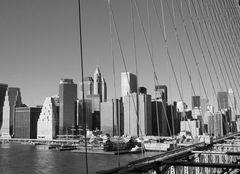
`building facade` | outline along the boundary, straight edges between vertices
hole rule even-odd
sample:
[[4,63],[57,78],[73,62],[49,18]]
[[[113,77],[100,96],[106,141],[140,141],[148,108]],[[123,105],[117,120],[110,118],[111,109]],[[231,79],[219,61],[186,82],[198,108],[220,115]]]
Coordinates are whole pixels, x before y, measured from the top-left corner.
[[229,107],[230,107],[232,112],[231,113],[231,121],[236,121],[237,110],[236,103],[236,99],[232,89],[229,89],[228,91],[228,95]]
[[17,107],[21,107],[22,105],[22,100],[21,95],[20,88],[9,87],[8,90],[9,101],[10,111],[10,135],[13,136],[14,136],[14,128],[13,130],[14,125],[15,113],[15,108]]
[[131,93],[137,93],[137,77],[136,75],[129,72],[122,72],[121,75],[121,95],[124,99],[124,95],[125,96]]
[[133,93],[126,95],[124,98],[124,134],[134,136],[140,136],[151,135],[152,133],[152,120],[151,116],[152,116],[151,100],[151,96],[147,94],[140,94],[137,97],[138,93]]
[[55,102],[56,101],[56,97],[47,97],[44,102],[37,124],[37,138],[40,139],[52,140],[52,139],[56,138],[56,137],[59,133],[58,134],[59,128],[59,117],[58,112],[59,114],[59,108]]
[[41,108],[31,107],[18,107],[20,108],[16,108],[16,111],[14,125],[14,129],[15,135],[14,133],[14,138],[32,139],[36,139],[37,137],[37,123],[41,112]]
[[1,131],[1,136],[5,138],[11,138],[10,129],[10,105],[8,93],[8,91],[7,89],[4,101],[3,112],[3,117]]
[[152,100],[152,134],[156,136],[168,136],[170,135],[169,132],[170,127],[168,118],[167,117],[167,103],[164,101],[160,99],[156,99],[158,100]]
[[74,83],[72,79],[61,79],[59,86],[59,101],[60,105],[59,112],[59,134],[62,135],[70,134],[71,132],[72,126],[74,125],[75,117],[75,113],[74,108],[75,110],[75,104],[74,104],[77,99],[77,84]]
[[200,103],[200,96],[192,96],[192,109],[196,108],[200,109],[201,104]]
[[122,100],[117,99],[113,99],[106,102],[101,103],[101,130],[103,134],[107,134],[106,133],[110,134],[110,136],[118,136],[122,135],[124,131],[123,122],[123,105]]
[[[83,82],[84,84],[84,97],[87,98],[87,96],[92,95],[93,93],[93,83],[94,85],[93,78],[91,77],[85,77],[83,81],[85,82]],[[82,86],[82,82],[80,82],[79,91],[79,98],[82,99],[83,90]]]
[[155,88],[155,95],[156,99],[161,99],[165,101],[166,103],[168,101],[168,97],[167,86],[165,85],[156,85]]
[[97,66],[96,70],[93,76],[93,86],[94,84],[93,91],[93,95],[100,95],[100,101],[102,102],[106,101],[107,97],[107,86],[105,80],[100,71],[99,67]]
[[1,131],[3,119],[3,108],[5,99],[6,93],[8,86],[9,85],[5,84],[0,83],[0,133]]
[[217,96],[218,98],[218,110],[220,111],[224,109],[227,109],[229,107],[228,96],[228,92],[218,92]]
[[[78,132],[78,133],[82,134],[83,133],[83,129],[85,125],[85,119],[83,113],[83,101],[81,100],[77,100],[75,104],[76,105],[75,108],[76,108],[75,111],[76,117],[75,115],[76,124],[76,128]],[[85,103],[84,105],[85,109],[86,123],[86,128],[91,131],[93,130],[93,119],[92,104],[92,100],[90,99],[85,99]]]

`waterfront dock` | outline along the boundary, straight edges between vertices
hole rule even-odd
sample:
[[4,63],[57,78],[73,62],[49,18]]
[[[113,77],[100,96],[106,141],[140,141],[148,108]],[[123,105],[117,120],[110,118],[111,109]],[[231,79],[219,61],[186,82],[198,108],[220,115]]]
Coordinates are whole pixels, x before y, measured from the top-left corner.
[[56,139],[52,140],[48,140],[34,139],[27,139],[11,138],[0,138],[0,142],[5,143],[11,142],[14,143],[31,144],[35,145],[42,144],[48,145],[51,144],[77,144],[81,141],[79,140],[66,139],[62,140]]

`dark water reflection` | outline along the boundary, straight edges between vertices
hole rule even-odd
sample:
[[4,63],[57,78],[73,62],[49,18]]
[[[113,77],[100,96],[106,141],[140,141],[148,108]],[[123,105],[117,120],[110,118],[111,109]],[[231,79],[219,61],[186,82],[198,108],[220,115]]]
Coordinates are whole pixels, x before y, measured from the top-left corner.
[[[47,149],[47,146],[37,146],[17,144],[0,144],[0,174],[13,174],[17,173],[22,174],[68,174],[82,174],[86,173],[85,160],[85,156],[84,154],[68,152],[61,152]],[[114,155],[90,154],[88,156],[89,169],[89,173],[94,173],[99,170],[103,170],[112,168],[117,167],[118,161],[118,157]],[[125,164],[130,161],[141,158],[143,156],[140,154],[128,154],[126,155],[121,155],[120,157],[121,165]],[[152,153],[148,153],[144,155],[147,156],[154,154]]]

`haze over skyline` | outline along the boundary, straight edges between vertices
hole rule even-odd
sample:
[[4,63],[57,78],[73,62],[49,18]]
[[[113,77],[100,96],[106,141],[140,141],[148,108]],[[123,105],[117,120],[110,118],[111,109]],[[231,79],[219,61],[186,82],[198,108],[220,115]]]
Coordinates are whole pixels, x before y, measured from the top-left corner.
[[[0,68],[0,82],[8,84],[11,87],[20,87],[23,101],[28,106],[41,105],[46,97],[58,94],[58,86],[61,78],[72,78],[78,85],[81,80],[79,39],[78,16],[78,11],[77,0],[72,0],[68,1],[64,0],[1,0],[0,3],[0,55],[1,59]],[[98,64],[102,74],[106,80],[108,91],[108,99],[114,98],[113,72],[112,68],[111,43],[109,24],[109,9],[106,0],[81,0],[82,18],[82,24],[84,67],[84,76],[92,76]],[[150,45],[153,52],[153,57],[156,70],[160,84],[166,84],[169,88],[170,101],[180,99],[174,79],[164,47],[164,42],[151,1],[149,1],[152,42]],[[131,9],[130,1],[118,1],[112,0],[112,5],[121,42],[128,69],[129,72],[135,73]],[[154,84],[154,78],[152,65],[149,56],[143,32],[142,32],[136,8],[134,6],[134,14],[137,49],[139,86],[144,86],[148,88],[148,93],[153,94]],[[169,41],[170,54],[173,58],[174,65],[179,81],[181,76],[184,100],[190,105],[190,99],[192,92],[185,68],[180,55],[178,46],[175,39],[173,27],[171,25],[169,14],[165,9],[167,34]],[[113,27],[114,43],[114,50],[116,70],[116,89],[117,97],[120,97],[120,80],[121,72],[125,71],[120,53],[115,29]],[[188,47],[183,44],[186,54],[197,94],[203,96],[203,90],[200,84],[195,65]],[[209,99],[214,97],[200,53],[193,31],[192,32],[193,44],[195,48],[198,60],[203,72],[208,91]],[[147,12],[147,1],[139,0],[138,3],[140,12],[149,42],[150,44],[150,37]],[[179,14],[176,13],[177,25],[182,44],[187,42],[179,18]],[[160,15],[160,3],[156,3]],[[211,104],[216,99],[210,99]],[[187,4],[183,3],[183,10]],[[219,72],[220,67],[216,70]],[[166,2],[164,5],[166,10]]]

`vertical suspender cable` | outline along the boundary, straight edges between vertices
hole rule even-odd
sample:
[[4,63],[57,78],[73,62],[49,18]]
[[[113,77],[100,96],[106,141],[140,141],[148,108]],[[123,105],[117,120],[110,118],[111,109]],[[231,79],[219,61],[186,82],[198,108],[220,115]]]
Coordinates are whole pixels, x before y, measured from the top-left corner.
[[[228,16],[228,10],[229,11],[231,11],[231,8],[230,7],[228,8],[229,10],[225,7],[225,13],[222,14],[223,17],[222,18],[223,24],[227,33],[226,35],[229,37],[227,37],[229,41],[230,43],[231,41],[231,48],[230,46],[231,53],[232,57],[230,57],[230,61],[231,65],[233,68],[236,78],[237,78],[237,74],[238,72],[238,76],[239,74],[240,76],[239,71],[236,67],[237,64],[236,63],[234,57],[238,56],[237,55],[236,47],[235,42],[234,42],[236,38],[234,38],[238,35],[234,32],[235,30],[231,27],[231,23],[229,22],[234,18],[230,18],[230,16]],[[223,9],[224,7],[224,5],[220,3],[220,6],[221,4]],[[228,17],[231,19],[229,21],[227,18]],[[234,34],[234,37],[231,35]],[[236,81],[240,82],[238,80]],[[236,28],[235,26],[234,28]],[[236,43],[237,45],[237,42]],[[237,73],[236,72],[237,70]],[[240,85],[239,83],[238,84]]]
[[[218,23],[219,21],[220,20],[216,12],[216,6],[213,2],[211,5],[211,6],[215,5],[214,6],[212,9],[214,10],[210,11],[211,13],[210,12],[212,19],[213,19],[212,12],[215,17],[217,22],[217,23],[216,25],[215,21],[213,20],[213,21],[216,28],[216,30],[218,34],[219,38],[222,34],[222,36],[225,36],[225,32],[222,32],[221,28],[220,28],[220,24]],[[230,86],[233,87],[233,86],[230,79],[229,75],[227,71],[226,65],[223,59],[223,57],[221,57],[222,59],[222,63],[223,61],[224,68],[226,72],[226,74],[228,78]],[[238,95],[239,98],[239,93],[236,87],[236,84],[232,74],[232,72],[229,64],[227,64],[229,69],[232,76],[233,82]],[[222,42],[220,42],[220,44],[222,48],[222,50],[225,56],[227,62],[227,56],[225,51],[223,51],[227,48],[224,49],[223,44],[222,46]],[[226,39],[226,37],[223,37],[223,39]],[[217,25],[218,24],[219,25],[217,28]],[[225,46],[226,48],[226,44],[224,44]],[[226,43],[226,40],[225,41]]]
[[[137,101],[137,120],[138,118],[137,122],[139,123],[139,117],[140,119],[139,112],[139,90],[138,86],[139,88],[138,71],[138,61],[137,57],[136,42],[135,26],[134,14],[134,10],[132,0],[130,0],[131,10],[131,17],[132,25],[133,41],[134,53],[135,67],[137,79],[136,82],[137,80],[137,96],[136,101],[137,99],[136,103]],[[141,130],[140,124],[138,124],[138,131]],[[142,152],[142,157],[143,155],[143,150]],[[139,132],[138,133],[139,135]],[[141,134],[142,136],[142,133]],[[143,144],[142,145],[143,147]]]
[[[112,17],[113,23],[116,33],[118,43],[121,55],[121,56],[123,63],[125,71],[126,72],[128,72],[127,69],[125,58],[124,54],[123,53],[122,45],[120,41],[119,33],[118,32],[116,23],[115,16],[113,12],[112,6],[109,0],[108,2],[108,6]],[[130,87],[130,96],[132,100],[134,107],[135,112],[137,115],[137,108],[136,103],[131,92],[132,90]],[[130,86],[130,80],[128,76],[127,77],[128,83]],[[142,136],[142,132],[140,127],[140,133]],[[137,126],[139,127],[139,122],[137,122]]]
[[[146,32],[143,25],[141,16],[140,15],[139,9],[137,4],[136,0],[134,0],[136,9],[137,9],[137,13],[140,21],[141,26],[144,36],[148,51],[149,55],[152,65],[154,72],[154,73],[156,80],[157,84],[159,84],[157,76],[155,67],[153,59],[150,48],[149,44],[147,39]],[[166,109],[164,103],[162,102],[164,114],[165,118],[167,122],[169,131],[171,136],[172,136],[172,132],[170,128],[169,121],[168,121]]]
[[208,95],[206,91],[205,84],[204,86],[202,75],[201,75],[197,60],[192,44],[191,40],[190,39],[189,32],[188,34],[187,28],[183,15],[179,6],[179,5],[177,1],[176,2],[180,15],[184,29],[185,32],[189,43],[190,45],[191,52],[193,56],[197,69],[198,73],[200,77],[201,83],[203,87],[206,98],[208,99]]
[[[171,69],[172,69],[176,84],[177,84],[179,94],[182,101],[183,101],[183,97],[182,97],[178,81],[177,80],[176,75],[172,62],[171,57],[168,46],[168,41],[166,35],[164,34],[165,30],[164,18],[163,7],[163,3],[161,0],[161,4],[162,14],[164,27],[163,29],[160,21],[160,17],[156,9],[156,2],[155,4],[154,0],[152,0],[153,5],[154,9],[155,12],[157,17],[161,33],[164,39],[165,46],[167,55],[168,55],[169,63],[170,61]],[[182,49],[181,50],[181,51],[184,57],[184,55]],[[192,85],[193,91],[194,89]],[[185,112],[184,115],[185,117]],[[180,43],[179,45],[181,45]],[[191,131],[191,128],[190,129]]]
[[86,173],[88,174],[88,163],[87,146],[87,137],[86,124],[87,126],[86,119],[86,111],[85,104],[84,87],[84,76],[83,72],[84,74],[83,65],[83,53],[82,34],[81,17],[81,0],[78,0],[78,4],[79,20],[79,31],[80,47],[81,63],[81,70],[82,86],[82,97],[83,111],[82,111],[84,123],[84,127],[85,143],[85,155],[86,169]]
[[[158,84],[159,84],[158,79],[156,72],[156,71],[153,59],[150,48],[147,38],[145,29],[144,28],[140,14],[138,6],[136,1],[134,0],[134,2],[137,12],[140,22],[141,26],[144,36],[148,51],[149,55],[152,65],[154,72],[155,79],[157,83]],[[165,106],[163,102],[162,102],[164,114],[165,117],[167,122],[169,131],[172,137],[172,134],[169,123],[167,117],[166,113],[167,114],[166,110],[164,106]]]
[[[115,113],[117,113],[117,108],[115,107],[118,107],[118,102],[116,100],[116,78],[115,61],[114,48],[113,44],[114,42],[113,38],[114,38],[112,27],[112,15],[109,10],[109,20],[110,36],[111,51],[112,59],[113,72],[114,86],[114,99],[113,104],[115,109],[116,109]],[[118,134],[119,138],[118,136],[117,147],[118,147],[117,150],[118,163],[118,167],[120,167],[120,162],[119,145],[120,129],[120,113],[117,118],[118,119],[117,122],[117,127],[118,131],[117,129]],[[111,3],[110,0],[108,0],[109,2],[107,3]]]
[[[205,26],[209,37],[210,42],[213,48],[214,53],[219,67],[220,69],[221,74],[224,81],[225,87],[227,90],[227,84],[221,68],[218,55],[216,51],[215,44],[214,45],[213,40],[211,36],[210,31],[207,24],[203,14],[204,14],[201,7],[200,2],[199,4],[198,0],[197,1],[200,11],[201,15],[202,15]],[[214,70],[217,76],[217,73],[214,61],[213,60],[212,58],[211,60],[212,64],[214,68]],[[209,21],[211,27],[212,32],[214,32],[213,29],[212,25]],[[220,87],[222,91],[222,87],[220,85]],[[215,38],[215,42],[218,42],[216,40]],[[220,82],[219,78],[218,81]],[[207,13],[206,11],[205,13]],[[209,20],[209,18],[207,19]],[[219,43],[215,43],[217,44]],[[215,34],[214,35],[215,37]]]
[[[202,47],[199,37],[197,33],[197,31],[194,23],[193,20],[192,14],[190,13],[191,11],[190,12],[190,7],[187,3],[187,7],[190,17],[190,18],[194,31],[196,37],[201,51],[204,62],[207,69],[208,75],[209,75],[212,87],[217,100],[218,100],[218,98],[216,94],[216,91],[213,81],[210,70],[209,71],[208,63],[207,63],[203,48]],[[209,55],[211,59],[212,59],[209,49],[208,44],[207,46],[207,42],[205,36],[205,35],[201,26],[200,22],[198,18],[198,17],[197,15],[197,20],[199,24],[199,26],[201,30],[204,40],[205,44],[206,44]],[[196,10],[194,4],[193,5],[195,12],[196,14]],[[219,81],[219,86],[221,86],[220,83]],[[216,77],[218,78],[217,74]]]

